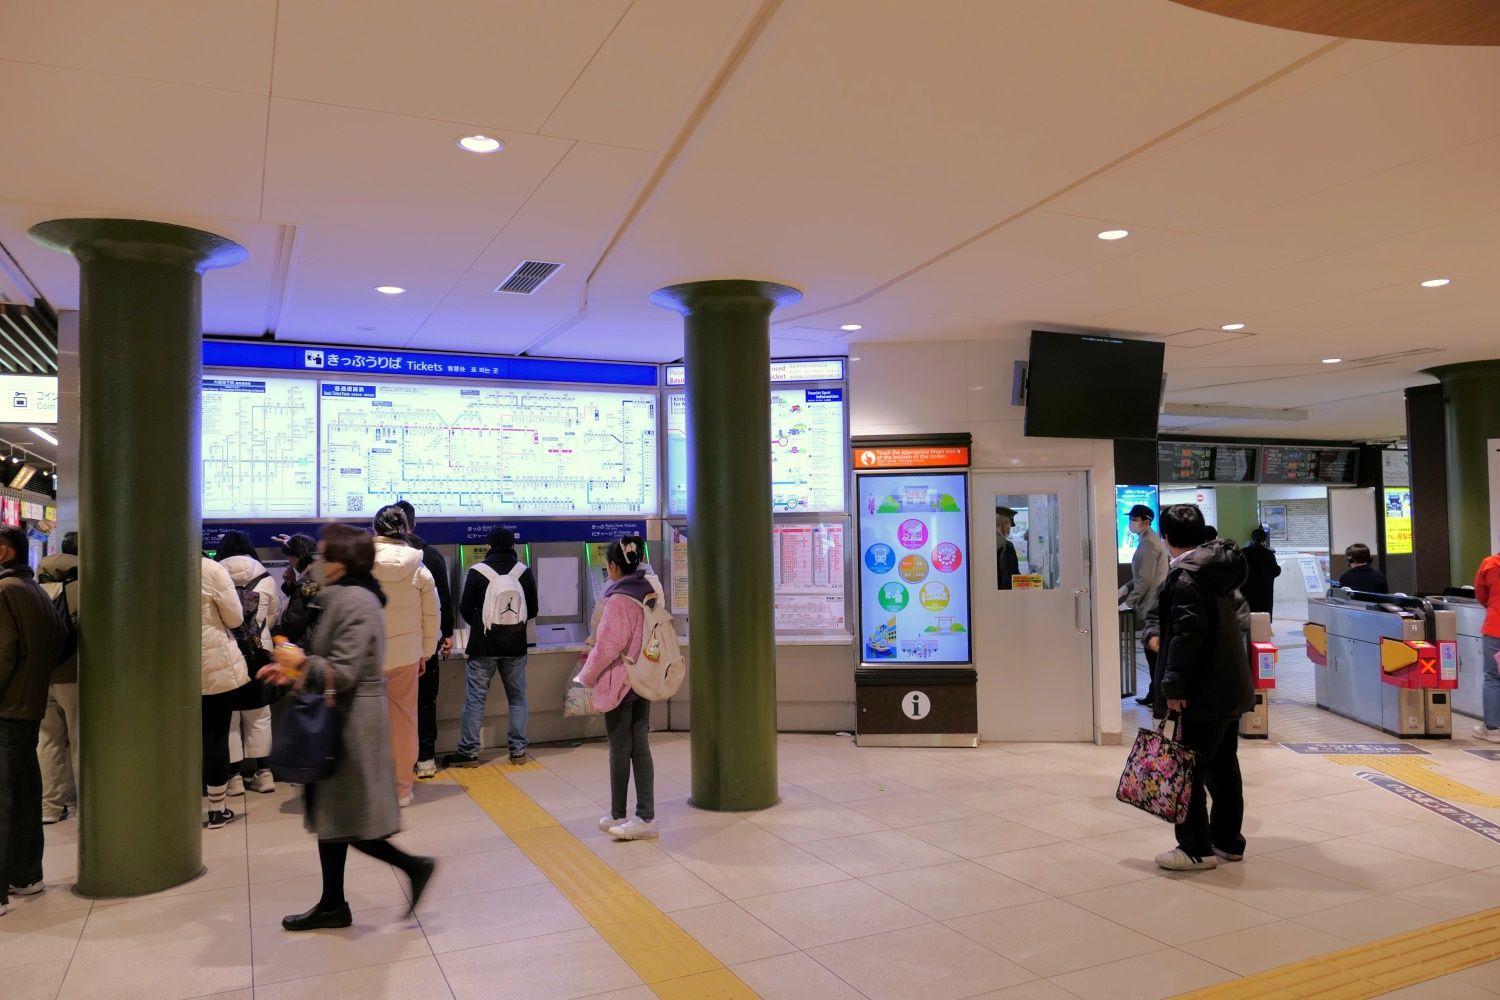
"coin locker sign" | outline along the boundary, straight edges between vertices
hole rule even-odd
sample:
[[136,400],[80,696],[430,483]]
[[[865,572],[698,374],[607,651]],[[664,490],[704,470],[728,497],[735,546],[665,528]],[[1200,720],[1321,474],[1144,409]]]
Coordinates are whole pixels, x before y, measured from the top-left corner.
[[0,423],[34,425],[56,424],[58,417],[58,380],[56,376],[0,375]]

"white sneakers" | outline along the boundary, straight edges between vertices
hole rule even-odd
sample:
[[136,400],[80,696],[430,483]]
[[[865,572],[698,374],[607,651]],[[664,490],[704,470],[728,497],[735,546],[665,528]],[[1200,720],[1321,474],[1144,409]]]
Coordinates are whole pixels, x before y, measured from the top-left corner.
[[408,808],[414,802],[414,792],[398,799],[398,807],[402,809]]
[[659,827],[654,820],[648,821],[636,817],[623,822],[617,822],[606,831],[616,839],[624,841],[656,839],[659,835]]
[[1243,853],[1230,853],[1214,847],[1214,854],[1219,861],[1231,863],[1243,861]]
[[231,797],[244,796],[246,790],[244,780],[240,774],[236,773],[229,778],[226,788],[226,795]]
[[426,780],[436,777],[437,771],[437,765],[435,759],[426,759],[418,762],[416,766],[415,773],[416,778],[420,780]]
[[606,815],[600,818],[598,826],[600,831],[607,834],[610,833],[612,828],[625,822],[625,820],[615,818],[611,815]]
[[1200,860],[1196,860],[1179,848],[1175,848],[1170,851],[1157,855],[1154,862],[1163,870],[1183,872],[1215,869],[1219,862],[1218,854],[1206,856]]
[[37,895],[44,891],[45,886],[43,881],[39,880],[36,882],[26,886],[9,886],[9,894],[15,896],[30,896]]
[[1495,729],[1489,728],[1482,723],[1473,727],[1472,734],[1475,739],[1487,742],[1500,744],[1500,729]]
[[276,786],[272,773],[267,769],[261,769],[256,772],[247,786],[249,790],[264,794],[271,794],[275,792]]

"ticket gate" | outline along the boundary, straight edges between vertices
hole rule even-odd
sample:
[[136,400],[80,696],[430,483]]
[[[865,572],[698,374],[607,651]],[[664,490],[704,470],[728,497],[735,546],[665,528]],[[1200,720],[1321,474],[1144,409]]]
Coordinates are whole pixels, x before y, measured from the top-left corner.
[[1451,697],[1458,684],[1455,614],[1442,599],[1369,594],[1333,587],[1325,598],[1309,601],[1309,620],[1305,628],[1309,657],[1315,665],[1315,698],[1317,706],[1396,736],[1414,738],[1451,738]]
[[1255,706],[1240,718],[1239,735],[1247,739],[1267,739],[1269,730],[1269,692],[1275,688],[1278,651],[1272,640],[1271,616],[1265,613],[1251,613],[1250,618],[1250,661],[1255,687]]
[[1473,588],[1463,588],[1445,592],[1444,602],[1454,612],[1456,624],[1458,685],[1453,694],[1453,710],[1476,719],[1483,719],[1482,691],[1483,683],[1483,649],[1482,630],[1486,609],[1473,596]]

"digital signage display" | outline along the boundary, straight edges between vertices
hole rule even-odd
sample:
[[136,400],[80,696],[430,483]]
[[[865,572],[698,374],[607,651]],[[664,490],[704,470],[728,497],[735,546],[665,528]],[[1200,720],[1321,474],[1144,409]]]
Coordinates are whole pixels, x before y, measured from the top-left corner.
[[859,623],[862,661],[876,664],[964,664],[971,663],[967,478],[965,473],[861,474],[857,480],[858,524],[858,567],[861,583]]
[[1385,505],[1384,512],[1385,554],[1411,554],[1413,550],[1412,519],[1412,499],[1410,487],[1394,488],[1386,487],[1383,491]]
[[1124,564],[1132,562],[1139,541],[1138,537],[1129,530],[1129,512],[1135,505],[1144,505],[1159,513],[1158,498],[1158,487],[1154,485],[1144,486],[1116,485],[1116,507],[1118,562]]

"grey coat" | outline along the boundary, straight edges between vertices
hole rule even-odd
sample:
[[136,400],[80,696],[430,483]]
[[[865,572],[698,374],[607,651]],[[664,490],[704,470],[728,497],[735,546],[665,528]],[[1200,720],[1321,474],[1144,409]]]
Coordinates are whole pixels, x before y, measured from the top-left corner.
[[320,591],[315,601],[322,609],[306,640],[308,689],[324,686],[328,669],[333,673],[340,719],[339,755],[332,775],[304,788],[305,827],[320,840],[344,841],[378,839],[397,833],[400,823],[388,731],[384,673],[384,616],[380,601],[371,591],[359,586],[331,586]]
[[1169,556],[1159,535],[1149,527],[1139,537],[1138,544],[1132,560],[1132,581],[1128,588],[1123,588],[1122,602],[1134,611],[1138,626],[1144,622],[1156,603],[1159,589],[1168,574]]

